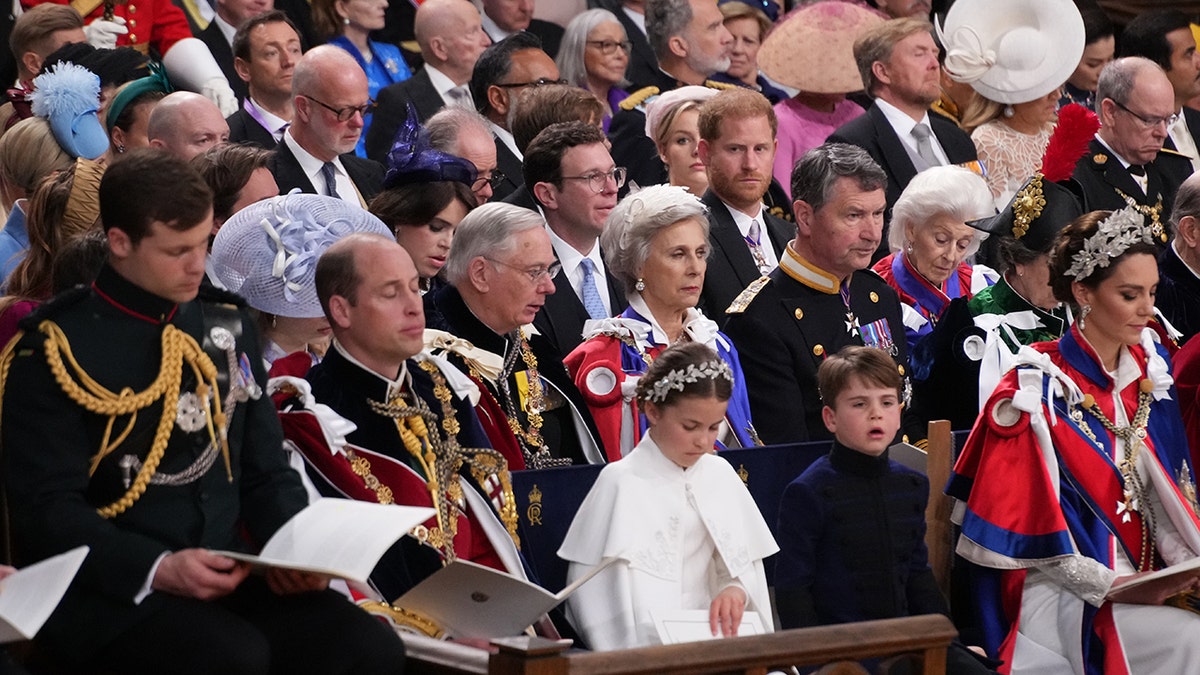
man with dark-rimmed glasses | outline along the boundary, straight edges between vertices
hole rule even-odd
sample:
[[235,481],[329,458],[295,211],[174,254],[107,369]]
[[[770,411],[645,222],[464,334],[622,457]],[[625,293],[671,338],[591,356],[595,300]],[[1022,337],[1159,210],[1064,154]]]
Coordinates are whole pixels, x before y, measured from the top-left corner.
[[1132,204],[1148,218],[1166,222],[1179,185],[1191,172],[1190,159],[1172,151],[1163,151],[1163,146],[1176,115],[1174,92],[1168,77],[1159,65],[1143,57],[1126,57],[1108,64],[1101,73],[1097,86],[1096,109],[1102,125],[1089,147],[1088,154],[1077,165],[1073,178],[1082,188],[1085,211],[1119,209]]
[[296,65],[292,81],[293,119],[269,164],[282,193],[298,188],[303,192],[331,196],[365,208],[368,201],[380,191],[384,170],[382,164],[355,156],[354,151],[373,103],[369,98],[367,79],[361,68],[347,52],[335,47],[320,46],[307,52]]

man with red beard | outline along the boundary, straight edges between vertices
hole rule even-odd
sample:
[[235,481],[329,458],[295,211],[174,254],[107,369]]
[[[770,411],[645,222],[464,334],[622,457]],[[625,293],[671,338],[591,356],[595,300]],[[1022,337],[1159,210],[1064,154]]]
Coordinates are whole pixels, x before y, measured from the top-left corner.
[[699,305],[706,316],[720,318],[737,295],[757,279],[769,273],[778,263],[780,253],[794,232],[793,226],[765,210],[763,199],[770,186],[776,145],[777,119],[770,102],[760,94],[747,89],[738,88],[723,91],[700,106],[698,121],[700,136],[698,148],[699,158],[706,165],[709,185],[702,199],[709,209],[710,235],[712,250]]
[[609,214],[617,204],[619,188],[624,184],[626,168],[616,166],[608,150],[603,132],[596,126],[582,122],[552,124],[535,136],[526,149],[523,169],[526,188],[542,210],[556,259],[562,266],[561,273],[554,280],[556,293],[547,296],[545,305],[534,320],[534,325],[553,345],[560,356],[565,356],[581,343],[584,321],[611,317],[626,309],[625,296],[616,280],[607,272],[599,245],[599,238]]

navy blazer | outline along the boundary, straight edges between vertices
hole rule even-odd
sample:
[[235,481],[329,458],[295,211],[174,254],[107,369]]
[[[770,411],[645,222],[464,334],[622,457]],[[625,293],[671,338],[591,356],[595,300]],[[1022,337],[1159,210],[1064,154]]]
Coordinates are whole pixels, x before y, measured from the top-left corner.
[[[723,323],[726,309],[743,290],[762,275],[728,208],[710,188],[701,198],[709,209],[710,243],[712,249],[698,306],[705,315],[719,323]],[[783,255],[783,250],[796,233],[795,226],[769,214],[765,205],[762,211],[767,237],[762,243],[771,246],[777,258]]]

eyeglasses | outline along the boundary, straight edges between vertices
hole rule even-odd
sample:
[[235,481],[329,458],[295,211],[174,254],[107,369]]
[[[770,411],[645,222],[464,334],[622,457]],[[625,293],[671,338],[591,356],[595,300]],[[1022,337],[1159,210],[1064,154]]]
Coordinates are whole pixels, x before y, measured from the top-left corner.
[[556,79],[540,78],[533,81],[514,83],[499,83],[494,86],[504,88],[540,87],[550,85],[565,85],[569,84],[568,80],[564,78]]
[[495,264],[510,268],[519,272],[525,275],[535,284],[539,283],[543,276],[553,280],[559,273],[562,268],[561,262],[557,261],[552,263],[546,268],[539,268],[531,269],[517,266],[491,258],[482,256],[487,260]]
[[1135,112],[1114,99],[1110,99],[1117,106],[1135,118],[1147,129],[1152,129],[1163,123],[1169,129],[1179,118],[1178,113],[1163,117],[1147,117]]
[[480,176],[472,185],[472,191],[477,192],[483,188],[485,184],[490,186],[494,191],[506,178],[505,174],[497,170],[493,170],[489,177]]
[[603,55],[612,55],[618,47],[627,54],[631,51],[631,41],[609,41],[611,40],[595,41],[590,40],[585,42],[587,45],[597,47]]
[[375,101],[371,100],[364,104],[357,106],[348,106],[341,108],[335,108],[309,95],[301,94],[301,95],[323,107],[335,114],[338,122],[347,122],[357,113],[364,117],[371,113],[375,105]]
[[617,189],[621,188],[625,183],[627,172],[626,167],[617,167],[607,172],[596,171],[582,176],[563,176],[561,180],[581,180],[586,181],[593,192],[598,194],[604,192],[609,180],[613,181]]

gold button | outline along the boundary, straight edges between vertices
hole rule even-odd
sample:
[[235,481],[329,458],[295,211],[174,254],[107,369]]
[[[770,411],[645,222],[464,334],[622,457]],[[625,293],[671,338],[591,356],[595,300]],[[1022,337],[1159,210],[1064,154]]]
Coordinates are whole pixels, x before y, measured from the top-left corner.
[[138,41],[136,34],[130,33],[128,37],[129,37],[129,41],[132,43],[137,43]]
[[128,21],[128,25],[131,27],[135,27],[136,25],[136,20],[131,19]]
[[814,346],[812,351],[814,355],[819,357],[823,355],[825,351],[824,347],[819,344]]
[[871,292],[869,295],[870,299],[873,303],[877,303],[879,299],[879,295],[875,292]]
[[898,365],[898,371],[901,376],[905,376],[905,369],[903,365]]
[[794,310],[794,315],[797,320],[801,320],[803,318],[804,314],[802,309],[798,308]]
[[137,12],[136,7],[136,6],[132,5],[129,5],[128,9],[128,13],[132,14]]

